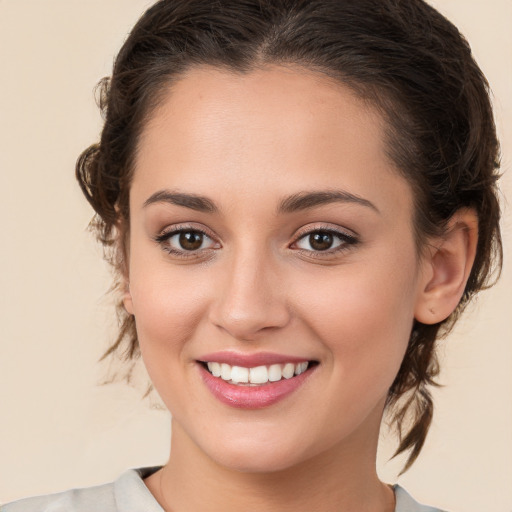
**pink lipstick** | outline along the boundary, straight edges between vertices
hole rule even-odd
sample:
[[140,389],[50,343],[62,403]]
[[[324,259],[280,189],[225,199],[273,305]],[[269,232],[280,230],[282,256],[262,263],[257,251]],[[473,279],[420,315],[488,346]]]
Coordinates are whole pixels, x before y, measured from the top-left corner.
[[290,395],[301,387],[312,374],[318,363],[305,358],[269,353],[262,353],[246,354],[226,351],[207,354],[200,358],[198,366],[203,381],[211,393],[220,401],[233,407],[247,409],[260,409],[274,404]]

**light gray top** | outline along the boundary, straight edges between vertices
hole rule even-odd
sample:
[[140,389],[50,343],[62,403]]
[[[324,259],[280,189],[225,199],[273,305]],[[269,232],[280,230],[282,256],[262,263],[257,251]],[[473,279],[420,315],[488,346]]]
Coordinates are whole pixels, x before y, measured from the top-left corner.
[[[145,485],[143,479],[159,469],[158,467],[128,470],[112,483],[81,489],[73,489],[60,493],[43,496],[28,498],[13,502],[0,507],[0,512],[163,512],[163,510]],[[396,507],[394,512],[443,512],[438,509],[418,504],[404,489],[395,484]]]

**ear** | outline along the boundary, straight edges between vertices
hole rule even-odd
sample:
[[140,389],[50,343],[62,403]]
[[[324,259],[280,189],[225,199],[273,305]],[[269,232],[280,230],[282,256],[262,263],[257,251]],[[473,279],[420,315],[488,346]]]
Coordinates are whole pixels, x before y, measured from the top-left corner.
[[433,324],[445,320],[456,308],[463,294],[475,258],[478,239],[478,218],[475,211],[471,209],[461,209],[455,213],[449,222],[444,236],[431,240],[423,258],[424,276],[420,285],[420,295],[415,307],[415,319],[425,324]]
[[117,241],[117,249],[121,255],[121,259],[120,270],[122,282],[121,284],[122,294],[122,299],[125,310],[130,314],[133,315],[133,303],[130,289],[129,264],[130,260],[129,245],[130,242],[129,231],[126,231],[126,225],[118,226],[119,237]]
[[129,314],[132,315],[134,314],[133,309],[133,303],[131,294],[130,289],[129,280],[128,282],[127,278],[122,278],[124,279],[123,286],[123,292],[122,299],[124,307]]

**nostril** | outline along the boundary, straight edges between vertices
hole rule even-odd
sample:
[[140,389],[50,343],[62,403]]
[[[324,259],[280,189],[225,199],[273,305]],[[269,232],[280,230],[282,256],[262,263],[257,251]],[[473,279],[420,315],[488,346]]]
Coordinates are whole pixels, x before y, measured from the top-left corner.
[[210,320],[215,326],[224,331],[234,338],[241,341],[254,341],[260,338],[262,334],[266,334],[273,330],[281,329],[289,323],[290,315],[285,306],[275,305],[270,307],[258,305],[248,306],[243,307],[239,304],[226,311],[221,307],[210,314]]

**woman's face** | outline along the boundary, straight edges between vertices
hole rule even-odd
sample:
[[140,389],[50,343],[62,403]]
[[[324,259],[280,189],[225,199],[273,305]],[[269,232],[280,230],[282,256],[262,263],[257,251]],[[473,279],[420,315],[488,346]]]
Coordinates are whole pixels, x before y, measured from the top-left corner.
[[425,278],[415,248],[411,189],[385,155],[383,120],[346,88],[309,71],[273,66],[244,75],[204,67],[191,70],[175,84],[147,124],[140,140],[130,197],[129,288],[125,298],[126,309],[135,315],[141,351],[152,381],[173,416],[173,439],[220,464],[243,471],[267,471],[287,468],[323,454],[374,453],[385,398],[402,361]]

